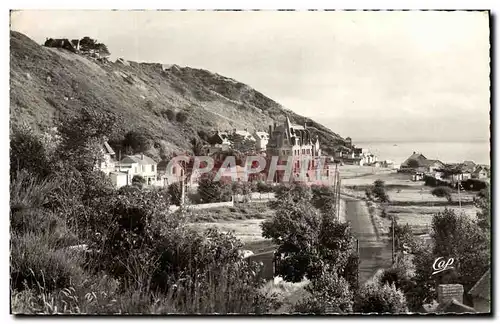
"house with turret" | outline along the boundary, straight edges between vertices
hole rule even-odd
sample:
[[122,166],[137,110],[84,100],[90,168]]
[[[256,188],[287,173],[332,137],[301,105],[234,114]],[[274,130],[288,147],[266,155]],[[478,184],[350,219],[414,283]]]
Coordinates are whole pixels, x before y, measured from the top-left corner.
[[[318,138],[313,138],[311,133],[306,124],[302,125],[292,124],[287,116],[286,119],[282,125],[279,125],[275,122],[273,126],[269,126],[269,132],[270,136],[266,149],[266,156],[269,161],[276,155],[279,159],[279,163],[286,163],[289,157],[292,157],[293,165],[292,172],[295,174],[299,173],[303,167],[309,172],[316,169],[319,163],[319,159],[321,155],[320,143]],[[277,178],[277,183],[281,180]]]

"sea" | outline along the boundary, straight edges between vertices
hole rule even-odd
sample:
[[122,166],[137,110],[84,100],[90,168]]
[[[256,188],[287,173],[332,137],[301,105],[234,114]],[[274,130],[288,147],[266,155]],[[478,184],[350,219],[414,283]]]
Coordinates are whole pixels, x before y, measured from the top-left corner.
[[398,165],[405,161],[414,152],[422,153],[427,159],[436,159],[446,163],[457,163],[469,160],[473,161],[477,164],[481,164],[490,165],[490,141],[476,141],[474,142],[360,142],[352,143],[357,147],[365,148],[376,155],[379,161],[389,160]]

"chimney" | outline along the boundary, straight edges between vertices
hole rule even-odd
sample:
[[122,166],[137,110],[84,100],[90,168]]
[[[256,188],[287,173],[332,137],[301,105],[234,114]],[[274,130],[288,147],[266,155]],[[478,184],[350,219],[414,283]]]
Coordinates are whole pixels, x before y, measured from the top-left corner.
[[451,300],[452,299],[454,299],[460,303],[463,303],[463,299],[464,289],[462,285],[460,284],[443,284],[439,285],[437,290],[438,298],[438,303],[441,304],[445,303]]
[[141,153],[141,160],[144,160],[144,155],[145,154]]
[[245,130],[247,133],[248,129],[249,128],[244,128],[244,132]]
[[271,135],[272,131],[272,125],[269,125],[269,135]]
[[414,152],[413,150],[413,155],[416,154],[415,150]]
[[307,127],[307,123],[305,120],[304,125],[304,129],[308,128]]
[[276,130],[276,127],[277,125],[275,121],[274,123],[273,126],[274,124],[273,130]]
[[236,133],[236,129],[237,128],[233,129],[233,133]]

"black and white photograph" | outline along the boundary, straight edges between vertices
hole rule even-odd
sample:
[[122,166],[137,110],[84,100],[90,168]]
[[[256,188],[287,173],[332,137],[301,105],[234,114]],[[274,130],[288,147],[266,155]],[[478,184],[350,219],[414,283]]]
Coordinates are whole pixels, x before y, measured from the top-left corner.
[[413,315],[492,316],[492,243],[491,48],[492,12],[486,10],[124,10],[11,10],[9,38],[9,275],[11,315],[266,315]]

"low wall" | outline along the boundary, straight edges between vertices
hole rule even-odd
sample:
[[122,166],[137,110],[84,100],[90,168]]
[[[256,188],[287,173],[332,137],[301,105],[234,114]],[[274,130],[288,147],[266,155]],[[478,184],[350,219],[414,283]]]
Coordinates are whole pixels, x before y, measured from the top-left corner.
[[[196,209],[196,210],[213,208],[217,207],[221,207],[226,206],[231,207],[235,206],[233,201],[229,201],[227,202],[208,203],[204,204],[197,204],[187,205],[186,208],[189,209]],[[169,208],[170,211],[174,211],[180,208],[178,207],[180,206],[173,205],[172,204]]]

